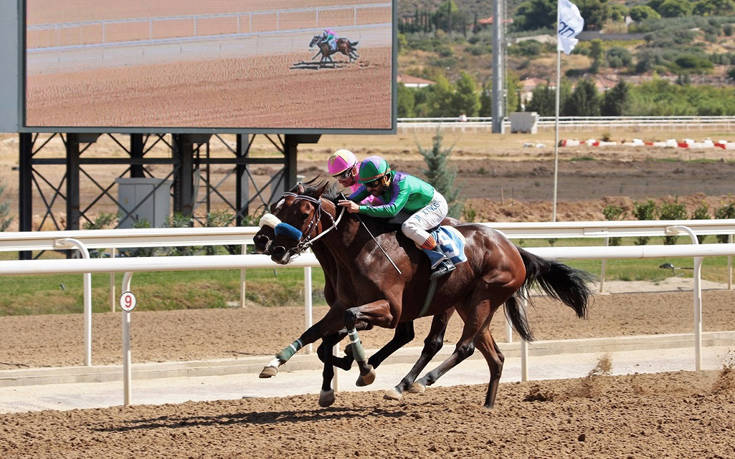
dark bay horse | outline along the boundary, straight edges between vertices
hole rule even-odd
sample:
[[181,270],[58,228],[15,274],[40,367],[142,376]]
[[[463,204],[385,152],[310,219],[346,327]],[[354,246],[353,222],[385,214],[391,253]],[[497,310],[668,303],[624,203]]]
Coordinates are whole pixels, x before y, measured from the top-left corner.
[[340,38],[336,39],[336,49],[332,49],[327,41],[323,39],[323,35],[315,35],[309,43],[309,48],[316,46],[320,50],[311,58],[314,59],[321,54],[320,63],[325,64],[329,62],[333,63],[332,55],[339,52],[348,57],[350,62],[358,59],[359,57],[357,50],[358,41],[353,42],[346,38]]
[[440,279],[435,295],[424,311],[425,295],[429,288],[429,267],[425,256],[410,240],[380,219],[362,218],[369,229],[400,270],[399,275],[354,214],[338,214],[334,196],[324,195],[326,184],[320,187],[297,186],[294,193],[285,193],[273,210],[273,217],[278,223],[268,250],[274,261],[284,264],[310,246],[325,271],[327,298],[330,308],[326,315],[281,352],[263,371],[266,377],[276,374],[278,366],[284,363],[303,346],[322,338],[325,344],[349,335],[351,342],[350,350],[360,369],[359,383],[370,384],[374,378],[374,370],[366,358],[357,332],[376,326],[396,328],[421,316],[442,316],[452,309],[456,309],[464,322],[462,335],[451,356],[419,380],[419,385],[430,386],[443,374],[469,356],[477,347],[485,358],[490,371],[490,379],[484,405],[491,408],[495,401],[504,359],[488,328],[496,309],[504,304],[512,325],[523,339],[532,340],[531,334],[520,299],[527,295],[527,290],[535,281],[547,293],[572,308],[580,318],[585,316],[590,292],[585,284],[586,274],[560,263],[543,259],[516,247],[499,233],[483,225],[467,224],[456,226],[466,239],[465,253],[468,259],[449,275]]

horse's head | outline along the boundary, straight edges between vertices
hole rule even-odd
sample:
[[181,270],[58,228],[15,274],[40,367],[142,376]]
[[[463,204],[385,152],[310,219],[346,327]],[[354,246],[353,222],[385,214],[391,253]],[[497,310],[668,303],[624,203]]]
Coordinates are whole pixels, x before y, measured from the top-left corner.
[[273,261],[282,264],[289,263],[293,255],[298,255],[308,248],[325,227],[334,224],[333,214],[328,211],[326,220],[322,220],[322,203],[321,196],[327,186],[326,183],[317,188],[309,187],[299,184],[290,191],[284,194],[272,208],[272,213],[266,215],[260,220],[261,228],[254,238],[256,249],[270,255]]
[[322,36],[320,35],[314,35],[312,39],[309,44],[309,48],[313,48],[314,46],[318,45],[322,38]]

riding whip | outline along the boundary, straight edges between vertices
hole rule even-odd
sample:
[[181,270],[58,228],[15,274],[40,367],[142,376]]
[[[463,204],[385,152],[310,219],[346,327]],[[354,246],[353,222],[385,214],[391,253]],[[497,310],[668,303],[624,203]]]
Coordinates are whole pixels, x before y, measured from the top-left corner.
[[[395,263],[381,245],[366,225],[361,218],[359,214],[355,214],[358,220],[368,233],[376,244],[398,273],[400,276],[402,273]],[[343,193],[339,193],[345,200],[347,200]]]

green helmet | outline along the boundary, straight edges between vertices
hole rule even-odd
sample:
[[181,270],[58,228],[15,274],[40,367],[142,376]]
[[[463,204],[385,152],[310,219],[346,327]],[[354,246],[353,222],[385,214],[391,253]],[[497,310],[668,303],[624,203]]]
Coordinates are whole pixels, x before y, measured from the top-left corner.
[[384,176],[390,172],[390,168],[386,160],[379,156],[370,156],[362,161],[360,167],[358,177],[358,182],[362,184],[376,180]]

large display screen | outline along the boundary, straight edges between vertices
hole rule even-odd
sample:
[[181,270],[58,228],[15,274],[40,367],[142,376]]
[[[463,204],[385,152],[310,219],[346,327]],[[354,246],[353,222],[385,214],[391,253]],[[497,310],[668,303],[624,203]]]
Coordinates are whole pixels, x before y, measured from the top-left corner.
[[69,130],[134,132],[244,131],[257,132],[395,132],[395,97],[394,2],[361,0],[25,0],[25,96],[23,128],[43,132]]

